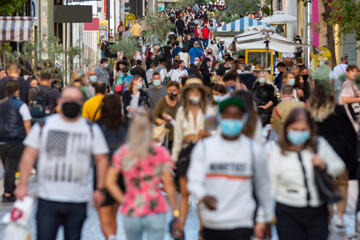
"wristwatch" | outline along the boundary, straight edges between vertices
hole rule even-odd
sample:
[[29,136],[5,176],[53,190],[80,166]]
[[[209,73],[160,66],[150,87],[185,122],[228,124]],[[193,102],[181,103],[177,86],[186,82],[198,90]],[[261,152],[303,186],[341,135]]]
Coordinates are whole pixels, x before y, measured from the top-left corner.
[[173,217],[177,218],[178,216],[179,218],[180,214],[179,210],[174,210],[173,213]]

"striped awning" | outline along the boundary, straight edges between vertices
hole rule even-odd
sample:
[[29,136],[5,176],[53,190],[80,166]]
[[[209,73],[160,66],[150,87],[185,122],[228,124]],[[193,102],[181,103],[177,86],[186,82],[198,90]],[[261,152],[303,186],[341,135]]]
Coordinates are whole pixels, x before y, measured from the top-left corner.
[[32,34],[33,31],[32,26],[33,17],[19,16],[0,16],[0,26],[1,30],[0,37],[0,42],[10,41],[19,42],[23,42],[27,41],[31,38]]
[[225,25],[217,28],[216,31],[219,32],[228,32],[233,31],[238,32],[247,30],[249,27],[254,26],[258,26],[260,25],[265,26],[269,28],[275,29],[276,28],[270,25],[248,17],[244,17],[239,19]]

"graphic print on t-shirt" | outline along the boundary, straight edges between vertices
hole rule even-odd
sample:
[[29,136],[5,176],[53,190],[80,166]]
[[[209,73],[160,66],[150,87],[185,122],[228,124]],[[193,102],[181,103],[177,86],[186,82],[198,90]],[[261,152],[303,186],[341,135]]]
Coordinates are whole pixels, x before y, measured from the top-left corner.
[[89,151],[89,145],[88,143],[89,135],[82,132],[68,132],[56,130],[49,130],[47,140],[46,150],[47,154],[47,158],[45,162],[45,179],[54,182],[65,182],[74,183],[83,181],[87,179],[87,168],[89,163],[87,158],[85,157]]

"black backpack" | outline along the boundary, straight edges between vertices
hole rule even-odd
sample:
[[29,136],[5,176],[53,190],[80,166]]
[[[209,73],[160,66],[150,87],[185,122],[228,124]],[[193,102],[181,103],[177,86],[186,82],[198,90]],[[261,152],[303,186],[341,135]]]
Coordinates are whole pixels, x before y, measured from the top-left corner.
[[[167,71],[163,81],[163,86],[167,86],[168,83],[172,81],[171,76],[173,72],[173,68],[170,73],[170,75],[167,75]],[[165,70],[166,72],[166,69]]]
[[49,102],[47,97],[50,92],[53,88],[51,88],[51,87],[45,90],[39,88],[39,87],[35,87],[37,88],[34,88],[36,92],[35,96],[31,99],[30,107],[30,111],[32,118],[42,118],[46,116],[47,115],[51,114],[51,111],[49,105],[48,107]]

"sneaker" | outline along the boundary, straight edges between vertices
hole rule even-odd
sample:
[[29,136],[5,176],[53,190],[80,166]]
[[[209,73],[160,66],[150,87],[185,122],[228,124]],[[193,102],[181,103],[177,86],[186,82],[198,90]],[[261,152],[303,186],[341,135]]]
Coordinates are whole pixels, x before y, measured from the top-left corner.
[[12,195],[7,197],[4,195],[3,194],[2,202],[5,203],[15,202],[16,201],[16,197]]
[[345,228],[344,220],[341,218],[336,218],[335,222],[335,226],[339,228]]

